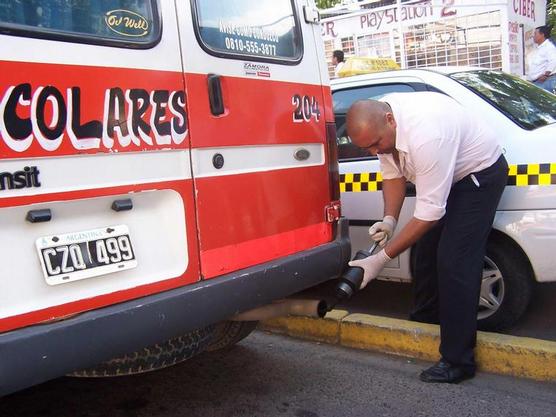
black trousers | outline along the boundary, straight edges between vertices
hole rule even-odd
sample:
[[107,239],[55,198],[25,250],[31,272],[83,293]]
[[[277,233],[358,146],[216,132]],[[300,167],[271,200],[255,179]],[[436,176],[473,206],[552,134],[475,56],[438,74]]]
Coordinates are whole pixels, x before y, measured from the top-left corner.
[[487,240],[492,227],[494,216],[508,177],[508,165],[503,155],[491,167],[467,176],[453,185],[448,198],[445,215],[416,245],[413,285],[414,308],[410,315],[411,320],[433,323],[440,323],[441,337],[440,352],[443,358],[452,364],[474,368],[474,349],[476,344],[477,314]]

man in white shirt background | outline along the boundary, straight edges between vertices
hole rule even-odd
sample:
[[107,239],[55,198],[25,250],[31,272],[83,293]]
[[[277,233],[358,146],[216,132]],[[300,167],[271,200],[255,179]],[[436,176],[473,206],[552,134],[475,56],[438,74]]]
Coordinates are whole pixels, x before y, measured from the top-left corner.
[[533,37],[534,42],[538,45],[536,50],[530,56],[528,62],[529,70],[526,78],[538,86],[552,93],[556,93],[556,47],[550,40],[551,27],[547,25],[536,28]]
[[[467,111],[453,99],[442,94],[429,92],[389,94],[379,101],[362,100],[353,104],[347,114],[347,131],[353,143],[379,157],[383,179],[384,219],[370,228],[371,239],[381,242],[382,251],[363,260],[350,262],[350,266],[359,266],[365,270],[362,288],[379,274],[387,262],[416,243],[417,265],[414,272],[414,309],[411,316],[413,320],[440,323],[441,332],[440,361],[419,375],[422,381],[455,383],[475,375],[474,349],[476,342],[477,312],[486,244],[498,203],[507,182],[508,166],[494,134],[481,119]],[[414,182],[416,189],[416,205],[413,219],[391,240],[405,196],[406,181]]]

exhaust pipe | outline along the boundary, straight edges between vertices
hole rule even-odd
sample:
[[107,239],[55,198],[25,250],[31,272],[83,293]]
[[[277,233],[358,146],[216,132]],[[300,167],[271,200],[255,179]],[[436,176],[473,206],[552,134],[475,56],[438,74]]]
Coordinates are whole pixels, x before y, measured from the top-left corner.
[[259,307],[236,315],[229,319],[232,321],[258,321],[290,315],[297,316],[303,316],[319,318],[324,317],[328,310],[328,306],[325,300],[320,300],[286,299],[276,301],[271,304]]

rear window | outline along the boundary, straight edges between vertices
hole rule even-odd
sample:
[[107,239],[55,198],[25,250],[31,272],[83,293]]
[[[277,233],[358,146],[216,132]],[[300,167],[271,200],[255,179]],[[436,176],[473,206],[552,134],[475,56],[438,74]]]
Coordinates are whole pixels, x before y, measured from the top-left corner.
[[351,105],[356,101],[370,99],[378,100],[387,94],[397,92],[414,92],[415,88],[407,84],[401,83],[393,83],[391,84],[375,85],[358,87],[344,90],[340,90],[333,92],[333,103],[334,113],[346,113]]
[[197,22],[196,29],[198,38],[205,50],[214,55],[233,58],[247,58],[257,61],[277,61],[287,63],[296,63],[302,58],[302,38],[293,2],[289,0],[230,0],[219,2],[211,0],[196,0],[194,10]]
[[532,130],[556,122],[556,96],[532,84],[517,77],[498,71],[471,71],[452,74],[451,77],[493,105],[522,128]]
[[147,48],[155,44],[160,37],[160,23],[158,15],[156,0],[0,0],[0,33],[85,43],[104,44],[112,46]]
[[375,159],[376,157],[369,154],[367,150],[358,147],[352,143],[346,128],[346,114],[352,104],[359,100],[373,99],[378,100],[387,94],[391,93],[406,92],[413,92],[417,90],[409,84],[401,83],[394,83],[378,85],[364,86],[342,90],[333,91],[333,105],[337,130],[338,157],[340,161],[360,159]]

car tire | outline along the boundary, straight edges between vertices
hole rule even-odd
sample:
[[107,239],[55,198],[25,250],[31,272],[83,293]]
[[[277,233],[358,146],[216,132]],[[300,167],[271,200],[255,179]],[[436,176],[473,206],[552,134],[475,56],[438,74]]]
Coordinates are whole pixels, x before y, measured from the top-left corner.
[[206,350],[209,351],[214,351],[228,348],[236,344],[254,331],[258,324],[258,321],[249,321],[245,322],[231,321],[227,321],[217,324],[213,338]]
[[512,327],[526,311],[533,292],[533,274],[529,263],[524,253],[512,242],[496,236],[488,242],[479,304],[478,319],[478,326],[479,330],[498,331]]
[[184,361],[204,351],[211,342],[215,333],[215,326],[210,326],[190,332],[184,335],[170,339],[166,341],[102,363],[92,368],[87,369],[74,372],[68,375],[75,377],[109,377],[124,376],[149,372],[168,367]]

